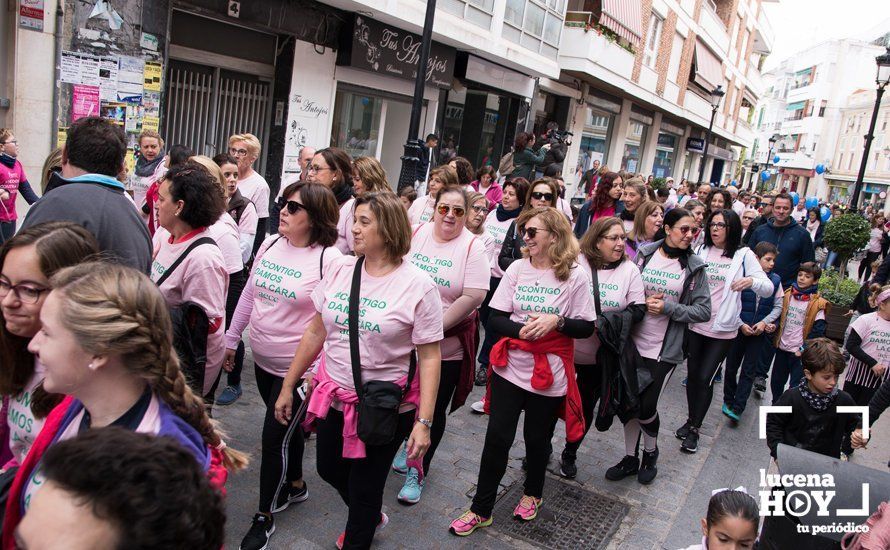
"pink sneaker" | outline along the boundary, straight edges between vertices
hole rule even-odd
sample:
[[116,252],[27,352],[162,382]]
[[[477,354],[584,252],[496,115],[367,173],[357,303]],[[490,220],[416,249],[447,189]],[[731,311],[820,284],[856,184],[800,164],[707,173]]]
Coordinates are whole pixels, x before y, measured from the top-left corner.
[[453,521],[448,530],[453,534],[459,536],[467,536],[473,533],[476,529],[492,525],[492,518],[483,518],[469,510],[461,516]]
[[[388,525],[389,519],[385,513],[381,512],[381,517],[379,522],[375,529],[375,535]],[[336,546],[338,550],[342,550],[345,540],[345,532],[343,532],[338,538],[336,542]]]
[[542,504],[542,499],[524,495],[514,510],[513,514],[514,518],[526,521],[530,521],[536,518],[539,509]]

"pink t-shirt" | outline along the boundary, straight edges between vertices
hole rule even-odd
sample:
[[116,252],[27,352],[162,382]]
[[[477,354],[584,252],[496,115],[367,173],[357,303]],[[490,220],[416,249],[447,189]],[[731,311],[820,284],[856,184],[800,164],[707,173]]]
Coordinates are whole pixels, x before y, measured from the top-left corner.
[[44,425],[45,419],[37,419],[32,410],[32,405],[34,390],[44,380],[46,369],[35,356],[34,372],[20,393],[9,397],[7,422],[9,430],[9,447],[16,462],[22,464],[27,454]]
[[342,254],[350,254],[354,249],[354,237],[352,233],[352,228],[354,224],[354,210],[355,198],[351,198],[340,207],[338,225],[337,223],[338,236],[336,246]]
[[[597,271],[598,283],[598,289],[594,289],[591,278],[590,292],[593,298],[593,292],[599,292],[601,312],[616,311],[624,310],[630,304],[645,304],[645,292],[639,270],[631,261],[624,261],[614,269],[602,269]],[[587,338],[575,340],[575,364],[595,364],[597,351],[600,344],[597,333]],[[582,253],[579,258],[579,262],[589,277],[591,273],[591,267],[586,257]]]
[[872,228],[870,232],[870,240],[868,244],[868,252],[881,252],[881,244],[883,236],[883,232],[881,228]]
[[[407,375],[409,364],[409,353],[418,345],[439,342],[443,337],[442,312],[441,300],[435,284],[425,273],[408,261],[403,261],[399,267],[383,277],[372,277],[363,266],[361,277],[359,323],[359,347],[364,382],[370,380],[395,381]],[[354,390],[350,351],[348,316],[351,285],[356,256],[345,256],[332,263],[324,278],[311,295],[316,311],[320,312],[327,332],[324,345],[325,363],[328,375],[342,388]]]
[[633,229],[634,224],[634,220],[626,220],[622,219],[622,224],[624,228],[626,233],[630,233]]
[[[430,276],[438,288],[442,303],[443,313],[462,295],[464,288],[489,290],[489,268],[488,257],[482,242],[465,227],[459,236],[445,243],[437,242],[433,235],[434,223],[427,223],[415,230],[408,258],[411,262]],[[449,337],[442,340],[441,345],[442,360],[461,360],[462,350],[458,337]]]
[[[210,322],[210,330],[207,343],[207,358],[203,392],[207,394],[210,390],[221,367],[224,353],[224,342],[225,308],[228,283],[228,274],[220,248],[209,244],[196,247],[159,287],[168,305],[174,307],[188,301],[195,302],[204,310]],[[161,240],[155,251],[151,272],[151,279],[156,282],[189,246],[194,238],[210,235],[208,230],[199,233],[194,231],[187,239],[177,243],[172,243],[169,237]]]
[[262,245],[254,262],[251,277],[242,294],[225,338],[228,350],[236,348],[246,325],[250,322],[250,346],[257,366],[270,373],[280,377],[285,376],[306,328],[317,312],[310,296],[330,265],[343,255],[336,247],[294,247],[286,238],[271,234]]
[[[655,294],[664,293],[665,302],[678,303],[682,292],[685,279],[685,271],[677,259],[669,259],[659,250],[654,253],[641,274],[647,298]],[[658,359],[664,340],[669,322],[669,317],[664,313],[657,315],[647,312],[641,322],[635,325],[632,335],[641,356],[650,359]]]
[[408,210],[408,215],[411,225],[415,225],[428,222],[432,219],[433,215],[435,199],[429,195],[417,198]]
[[875,312],[859,316],[850,326],[859,335],[862,340],[861,347],[864,352],[873,358],[879,363],[885,365],[890,365],[890,321],[882,318]]
[[[255,235],[256,233],[258,221],[258,215],[256,207],[252,202],[248,202],[237,223],[239,234],[250,234]],[[273,228],[269,228],[272,233],[277,233],[277,227]]]
[[[779,343],[779,349],[788,352],[797,352],[803,343],[806,336],[803,331],[806,314],[810,301],[804,301],[796,299],[792,296],[789,301],[788,310],[783,331]],[[825,320],[824,310],[817,312],[815,320]]]
[[[534,316],[542,314],[556,314],[568,318],[595,321],[595,308],[590,288],[590,279],[585,270],[577,265],[572,269],[568,280],[559,282],[552,269],[540,270],[533,267],[527,257],[515,261],[508,267],[499,286],[489,304],[492,309],[510,313],[510,319],[515,322],[525,324]],[[497,369],[498,374],[515,385],[532,393],[556,397],[566,395],[567,383],[564,366],[558,356],[548,353],[548,360],[554,379],[552,386],[544,390],[534,389],[531,385],[534,361],[532,353],[520,350],[509,350],[507,367]]]
[[699,334],[716,339],[734,339],[739,331],[721,332],[712,330],[713,323],[718,315],[724,292],[728,279],[734,275],[731,271],[733,259],[723,256],[724,250],[714,247],[709,247],[706,258],[702,258],[706,261],[706,276],[710,292],[711,310],[711,316],[708,322],[689,324],[689,329]]
[[[237,225],[228,213],[224,212],[222,216],[207,230],[208,236],[215,241],[223,257],[227,273],[232,274],[240,272],[244,269],[239,241],[239,234]],[[159,226],[152,239],[155,251],[164,242],[168,241],[172,235],[164,228]]]
[[257,212],[259,218],[269,218],[269,209],[270,189],[265,179],[258,172],[253,172],[250,176],[237,182],[237,187],[241,194],[255,205]]
[[488,214],[485,224],[485,230],[494,240],[493,246],[494,250],[491,260],[491,277],[498,278],[503,277],[503,272],[498,264],[498,258],[511,223],[516,219],[508,219],[500,222],[497,218],[496,211],[493,211]]

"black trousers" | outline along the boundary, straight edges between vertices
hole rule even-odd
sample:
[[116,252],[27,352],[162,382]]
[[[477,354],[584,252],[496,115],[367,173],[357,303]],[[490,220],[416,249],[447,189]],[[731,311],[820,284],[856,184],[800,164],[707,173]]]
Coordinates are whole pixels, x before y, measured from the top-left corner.
[[763,354],[763,347],[771,345],[770,339],[772,335],[762,334],[754,336],[745,336],[740,332],[734,341],[726,360],[726,372],[724,378],[724,403],[739,415],[743,413],[752,390],[755,379],[758,375],[758,362]]
[[460,372],[461,361],[442,361],[440,379],[433,420],[433,425],[431,429],[431,445],[423,459],[424,472],[428,475],[433,456],[444,434],[446,425],[448,408],[457,385]]
[[[863,406],[867,406],[881,385],[872,388],[852,382],[845,381],[843,389],[846,392],[854,399],[856,405]],[[845,454],[849,455],[854,452],[849,434],[844,436],[842,443],[842,450]]]
[[[585,420],[585,429],[584,436],[589,431],[594,421],[594,410],[600,398],[602,383],[602,371],[594,364],[575,364],[575,368],[577,375],[577,382],[581,399],[582,412]],[[572,443],[567,442],[565,446],[565,453],[575,456],[584,438],[578,442]]]
[[713,379],[721,362],[726,358],[734,340],[712,338],[689,330],[687,334],[689,350],[693,350],[687,359],[688,380],[686,390],[689,419],[694,427],[700,427],[709,408],[713,395]]
[[[230,275],[229,282],[226,305],[226,330],[230,325],[236,308],[241,295],[249,279],[249,270],[245,269],[239,274]],[[239,341],[237,348],[232,371],[227,373],[227,383],[231,386],[235,386],[240,385],[245,353],[245,346],[243,341]]]
[[863,273],[864,275],[864,280],[868,280],[871,274],[871,264],[881,256],[881,251],[873,252],[867,252],[865,257],[862,261],[859,266],[858,273],[858,278],[863,280]]
[[[275,404],[280,394],[284,379],[268,372],[256,365],[254,367],[258,391],[266,407],[262,433],[262,449],[260,471],[259,512],[269,513],[274,504],[283,485],[287,485],[303,478],[302,463],[304,448],[303,433],[296,418],[292,418],[288,426],[283,425],[274,418]],[[303,403],[295,389],[293,396],[293,408],[295,412]]]
[[384,489],[393,458],[404,440],[411,432],[415,417],[415,410],[400,414],[397,435],[390,444],[378,446],[366,445],[366,457],[361,459],[348,459],[343,457],[343,413],[330,408],[326,418],[317,422],[317,469],[320,477],[335,488],[349,509],[343,549],[366,549],[370,547],[380,518]]
[[525,410],[524,425],[524,438],[526,449],[527,467],[524,494],[538,498],[542,496],[546,470],[552,450],[551,440],[554,432],[559,407],[565,398],[545,396],[527,391],[513,384],[495,373],[490,378],[490,415],[481,460],[476,492],[471,507],[472,512],[486,518],[491,517],[501,480],[506,470],[510,449],[515,439],[520,414]]

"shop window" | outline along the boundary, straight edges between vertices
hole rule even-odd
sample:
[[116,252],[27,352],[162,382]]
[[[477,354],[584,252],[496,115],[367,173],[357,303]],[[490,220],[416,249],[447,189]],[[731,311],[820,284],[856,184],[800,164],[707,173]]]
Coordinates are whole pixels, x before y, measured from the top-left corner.
[[624,149],[620,168],[631,173],[637,173],[641,171],[640,161],[643,155],[643,145],[645,142],[648,126],[640,122],[631,120],[628,126],[627,133],[625,139]]
[[653,11],[651,17],[643,55],[643,63],[650,68],[655,69],[657,56],[663,27],[664,20]]
[[679,137],[677,135],[661,131],[658,135],[654,165],[653,166],[653,175],[658,178],[664,178],[672,175],[673,166]]
[[580,151],[577,169],[582,173],[591,168],[594,161],[598,160],[601,165],[605,165],[608,154],[608,144],[610,140],[611,130],[614,119],[612,115],[588,109],[588,114],[584,130],[581,139]]
[[362,156],[377,156],[377,148],[383,99],[363,94],[344,91],[339,91],[336,97],[332,130],[331,144],[344,150],[354,158]]

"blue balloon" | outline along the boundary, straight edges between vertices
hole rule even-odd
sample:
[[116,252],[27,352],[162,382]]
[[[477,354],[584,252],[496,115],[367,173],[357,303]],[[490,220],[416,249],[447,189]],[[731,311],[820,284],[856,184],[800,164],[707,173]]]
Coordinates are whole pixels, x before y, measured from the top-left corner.
[[765,182],[769,180],[771,176],[769,170],[765,170],[761,172],[761,178],[763,182]]
[[777,156],[774,156],[773,161],[774,164],[778,164],[779,163],[781,159],[779,155],[775,155]]
[[822,164],[818,164],[815,168],[815,172],[820,175],[824,173],[825,171],[825,166]]
[[809,210],[818,206],[818,198],[813,196],[809,197],[807,197],[805,203],[807,210]]
[[793,201],[793,206],[797,206],[799,202],[800,198],[798,193],[796,192],[791,192],[788,194],[792,197]]
[[822,206],[820,210],[820,217],[822,222],[825,223],[831,218],[831,212],[829,208],[825,206]]
[[736,180],[732,180],[730,184],[732,186],[738,187],[738,184]]

